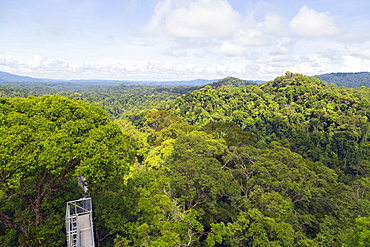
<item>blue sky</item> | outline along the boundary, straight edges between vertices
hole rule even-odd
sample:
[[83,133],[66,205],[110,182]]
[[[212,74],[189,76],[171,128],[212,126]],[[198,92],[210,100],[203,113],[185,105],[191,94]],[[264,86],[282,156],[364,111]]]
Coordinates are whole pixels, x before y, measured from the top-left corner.
[[66,79],[111,79],[144,80],[167,80],[212,79],[233,76],[245,79],[260,80],[270,80],[289,71],[312,75],[334,72],[351,72],[370,71],[370,1],[366,0],[339,1],[329,0],[277,0],[257,1],[235,0],[64,0],[0,0],[0,71],[41,78]]

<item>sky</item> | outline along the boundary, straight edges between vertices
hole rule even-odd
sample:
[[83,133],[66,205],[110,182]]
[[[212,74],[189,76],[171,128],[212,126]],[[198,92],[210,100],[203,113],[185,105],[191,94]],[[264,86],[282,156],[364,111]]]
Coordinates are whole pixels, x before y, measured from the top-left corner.
[[288,71],[308,75],[316,75],[335,72],[361,72],[370,70],[370,1],[366,0],[305,0],[273,0],[259,1],[237,0],[0,0],[0,71],[37,78],[66,79],[152,80],[154,81],[165,80],[219,79],[229,76],[250,80],[272,80]]

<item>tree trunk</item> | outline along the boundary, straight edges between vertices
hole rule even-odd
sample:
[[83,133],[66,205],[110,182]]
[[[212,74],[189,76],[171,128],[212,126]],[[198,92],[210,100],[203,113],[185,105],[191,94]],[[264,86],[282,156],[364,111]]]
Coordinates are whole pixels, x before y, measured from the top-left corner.
[[9,229],[13,229],[19,231],[25,239],[27,239],[29,238],[29,234],[28,233],[23,227],[16,223],[12,222],[10,217],[6,216],[0,209],[0,220],[3,224],[5,228]]

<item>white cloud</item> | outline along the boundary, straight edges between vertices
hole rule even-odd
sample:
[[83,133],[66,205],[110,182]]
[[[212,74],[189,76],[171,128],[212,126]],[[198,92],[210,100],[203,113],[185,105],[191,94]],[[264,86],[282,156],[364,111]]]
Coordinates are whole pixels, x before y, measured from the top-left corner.
[[345,56],[343,57],[344,61],[342,65],[339,70],[339,71],[346,72],[352,72],[369,71],[370,65],[370,60],[352,56]]
[[188,5],[174,10],[167,18],[166,23],[168,30],[172,36],[184,38],[194,38],[227,37],[236,30],[240,22],[240,17],[238,13],[234,11],[227,1],[223,0],[201,0],[196,2],[192,2]]
[[275,37],[283,37],[287,35],[287,25],[286,21],[282,16],[272,13],[268,13],[265,15],[265,19],[261,24],[260,22],[260,27],[266,34],[271,35]]
[[278,54],[280,55],[272,55],[264,59],[265,60],[264,62],[269,66],[275,67],[286,68],[293,67],[295,63],[295,62],[292,56],[288,55],[282,55]]
[[[133,30],[134,36],[126,35],[102,29],[106,23],[90,22],[99,6],[91,6],[85,10],[74,9],[67,15],[74,18],[62,18],[67,12],[55,15],[55,19],[45,19],[34,21],[30,27],[39,24],[34,28],[28,28],[29,35],[23,39],[8,34],[11,26],[1,31],[6,39],[0,40],[0,70],[22,75],[37,77],[76,79],[109,79],[160,80],[206,78],[221,78],[225,76],[234,76],[246,79],[270,79],[283,74],[287,70],[307,74],[317,74],[335,71],[355,71],[368,70],[370,57],[369,25],[355,28],[347,19],[342,18],[343,23],[349,25],[348,30],[341,28],[340,22],[330,12],[320,12],[303,5],[291,5],[281,13],[286,16],[279,15],[281,8],[275,4],[256,4],[240,1],[232,7],[229,0],[156,0],[157,4],[150,20],[140,16],[141,21],[148,21],[141,33]],[[127,0],[126,7],[139,8],[139,0]],[[57,31],[62,30],[61,36],[45,35],[45,31]],[[120,20],[113,17],[106,22],[113,20],[115,25]],[[70,20],[77,24],[66,28]],[[39,31],[40,35],[32,35],[31,31]],[[6,17],[0,9],[0,19]],[[154,10],[146,6],[148,12]]]
[[187,48],[177,47],[172,47],[170,48],[166,50],[165,50],[164,54],[167,55],[173,56],[176,57],[183,57],[188,55],[188,53],[186,49]]
[[282,55],[291,53],[295,42],[291,39],[287,37],[288,38],[283,38],[279,39],[275,45],[274,44],[272,54],[275,55]]
[[238,31],[235,36],[235,42],[242,44],[246,46],[264,46],[272,44],[276,42],[276,39],[286,36],[287,32],[286,31],[286,24],[284,20],[281,16],[271,13],[267,13],[265,16],[264,21],[260,22],[256,22],[256,21],[253,17],[253,15],[249,15],[244,21],[242,27]]
[[171,11],[172,9],[172,4],[171,0],[166,0],[158,2],[156,6],[149,22],[144,28],[144,33],[150,35],[159,35],[164,33],[164,25],[166,17]]
[[[327,49],[327,50],[322,52],[320,55],[319,61],[320,60],[322,60],[326,62],[326,64],[330,64],[331,67],[339,67],[344,61],[344,60],[341,53],[336,50],[332,49]],[[329,70],[332,71],[334,70]]]
[[158,3],[149,23],[144,27],[144,33],[154,35],[172,37],[176,45],[164,51],[164,54],[175,56],[190,56],[189,49],[198,50],[197,55],[202,54],[234,56],[241,56],[245,55],[251,51],[252,47],[266,47],[270,45],[281,44],[277,48],[279,53],[288,53],[290,49],[290,45],[283,45],[288,36],[288,22],[281,16],[271,12],[265,13],[263,21],[259,22],[255,20],[253,15],[254,11],[250,10],[246,16],[243,16],[233,9],[229,3],[225,0],[185,0],[180,2],[173,0],[163,0]]
[[172,0],[165,0],[158,3],[152,16],[150,21],[144,31],[149,34],[165,33],[173,37],[180,38],[215,38],[226,37],[233,33],[237,28],[240,22],[240,16],[229,4],[226,0],[200,0],[196,1],[192,0],[178,1]]
[[310,9],[306,6],[303,6],[299,11],[297,15],[290,21],[289,25],[291,29],[295,34],[306,37],[330,37],[339,35],[344,33],[345,30],[337,26],[335,18],[327,12],[318,12],[312,9]]
[[237,34],[236,33],[235,41],[236,43],[241,44],[245,46],[264,46],[268,45],[271,41],[262,31],[257,28],[246,27],[246,28],[239,30]]
[[365,71],[370,67],[369,59],[360,58],[346,55],[344,56],[335,51],[328,51],[324,54],[299,55],[289,54],[280,54],[272,55],[261,52],[253,52],[243,58],[231,58],[225,57],[219,61],[215,59],[207,60],[203,63],[181,60],[165,61],[125,61],[114,63],[99,64],[95,63],[48,59],[49,58],[37,55],[29,57],[8,57],[4,55],[0,55],[0,71],[4,71],[21,75],[37,77],[42,74],[44,78],[61,79],[108,79],[151,80],[185,80],[199,78],[222,78],[228,76],[234,76],[246,79],[256,79],[271,80],[275,77],[284,74],[285,71],[289,71],[312,75],[338,71],[350,72]]
[[230,41],[224,41],[219,45],[208,48],[207,50],[214,54],[227,55],[231,56],[242,55],[246,53],[246,47],[239,44],[236,44]]
[[293,44],[287,35],[286,21],[281,16],[267,12],[263,21],[257,23],[252,14],[245,18],[242,24],[236,32],[226,40],[222,40],[206,50],[214,54],[220,54],[236,56],[246,55],[254,49],[275,49],[274,53],[286,54],[290,52]]
[[4,55],[0,53],[0,65],[5,65],[7,63],[5,55]]
[[43,57],[38,55],[34,55],[32,58],[24,62],[28,65],[28,67],[32,69],[36,69],[44,67],[48,65],[50,61],[48,61],[46,57]]
[[357,57],[365,59],[370,59],[370,42],[366,42],[365,44],[359,45],[354,44],[350,45],[347,45],[347,49],[351,55]]
[[0,71],[3,71],[20,75],[35,77],[41,77],[38,75],[42,74],[44,78],[59,79],[115,79],[120,80],[124,79],[137,80],[172,80],[175,78],[187,79],[204,78],[210,78],[206,76],[212,76],[207,72],[205,68],[198,67],[194,63],[182,62],[178,62],[174,63],[170,62],[152,61],[145,62],[141,61],[134,62],[132,61],[126,61],[115,63],[109,63],[101,64],[82,61],[71,61],[50,59],[42,56],[36,55],[29,57],[13,57],[0,54]]

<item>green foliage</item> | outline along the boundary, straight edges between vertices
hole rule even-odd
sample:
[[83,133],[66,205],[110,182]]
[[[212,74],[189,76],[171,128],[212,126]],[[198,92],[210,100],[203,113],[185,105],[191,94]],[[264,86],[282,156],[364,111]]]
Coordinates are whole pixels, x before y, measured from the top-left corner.
[[356,219],[356,223],[355,228],[354,228],[352,233],[349,235],[348,240],[348,244],[344,245],[347,246],[366,247],[370,246],[370,218],[368,217],[359,217],[357,218]]
[[189,90],[194,90],[199,88],[177,87],[151,86],[133,86],[135,85],[128,86],[123,85],[105,89],[95,90],[91,92],[85,92],[83,95],[83,99],[90,103],[101,107],[108,112],[109,115],[114,118],[128,118],[135,126],[142,127],[145,115],[157,109],[162,110],[168,109],[171,101],[177,97],[185,93]]
[[209,123],[218,121],[233,122],[241,126],[242,130],[250,132],[257,136],[261,143],[276,141],[314,161],[321,161],[333,168],[342,170],[345,174],[364,173],[366,169],[359,169],[358,162],[364,163],[367,158],[369,141],[368,137],[370,109],[368,90],[363,88],[359,90],[340,88],[333,85],[328,85],[318,79],[288,72],[286,76],[278,77],[273,81],[260,85],[254,85],[238,88],[223,87],[219,88],[206,87],[200,90],[191,92],[183,97],[178,98],[170,111],[180,116],[189,123],[200,126],[204,126]]
[[186,210],[192,209],[198,205],[211,203],[215,201],[218,194],[222,194],[226,192],[224,186],[226,174],[221,169],[221,163],[216,159],[225,154],[227,148],[222,142],[214,139],[203,132],[193,131],[186,135],[181,136],[174,141],[173,145],[173,149],[170,155],[164,161],[164,167],[168,168],[168,175],[171,179],[172,191],[175,197],[178,198],[179,204]]
[[232,87],[243,87],[249,85],[254,85],[255,83],[251,81],[248,81],[240,79],[233,77],[226,77],[226,78],[219,80],[210,84],[209,85],[213,87],[227,86]]
[[202,225],[196,220],[197,212],[193,210],[184,211],[178,206],[176,201],[171,198],[171,189],[166,177],[158,180],[150,184],[150,188],[139,188],[140,197],[138,201],[137,209],[139,216],[136,222],[133,223],[133,232],[129,236],[130,239],[135,239],[133,246],[168,246],[179,245],[182,243],[191,243],[203,229]]
[[218,122],[211,122],[205,125],[202,129],[204,131],[210,134],[214,135],[214,137],[218,139],[223,138],[226,142],[228,146],[240,146],[245,145],[256,146],[257,140],[253,135],[252,133],[248,132],[244,132],[238,125],[233,122],[224,122],[220,121]]
[[265,217],[257,208],[253,208],[240,214],[234,223],[229,223],[226,225],[222,223],[212,225],[212,232],[207,239],[207,243],[211,246],[215,246],[216,243],[222,244],[222,246],[291,246],[296,246],[297,243],[294,243],[294,230],[292,226],[283,222],[276,222],[275,218]]
[[[63,219],[65,201],[77,198],[80,194],[74,176],[81,174],[87,177],[94,207],[94,224],[96,241],[99,246],[341,246],[368,246],[370,205],[370,141],[369,136],[370,90],[365,87],[350,89],[326,83],[316,78],[288,72],[284,75],[261,85],[230,77],[200,88],[122,86],[81,93],[61,93],[73,100],[58,96],[31,97],[27,99],[0,98],[0,160],[1,164],[0,177],[0,245],[15,246],[22,244],[41,246],[64,246]],[[111,118],[120,118],[111,122],[104,111],[83,102],[83,100],[103,107]],[[39,197],[41,202],[39,215],[36,203]]]
[[322,80],[330,83],[334,83],[339,86],[343,86],[351,88],[359,87],[364,86],[369,87],[370,85],[370,73],[368,72],[361,72],[357,73],[334,73],[324,74],[316,76]]
[[104,180],[108,177],[115,175],[123,176],[127,170],[128,163],[133,157],[133,150],[129,143],[131,139],[127,136],[123,136],[117,125],[108,120],[104,111],[80,101],[73,101],[60,96],[45,96],[41,97],[19,98],[0,98],[0,133],[1,137],[0,144],[1,169],[0,174],[0,198],[1,202],[0,211],[0,219],[4,228],[17,230],[24,239],[24,244],[42,246],[53,240],[56,245],[55,235],[62,231],[65,202],[80,197],[76,184],[76,175],[83,175],[88,179],[91,189],[104,188]]
[[181,123],[181,119],[175,115],[162,110],[163,111],[158,111],[150,113],[145,116],[145,120],[144,127],[148,129],[150,129],[156,132],[168,127],[172,124],[179,123]]
[[0,97],[26,97],[32,94],[32,93],[24,89],[20,88],[15,88],[7,86],[4,86],[0,85]]

